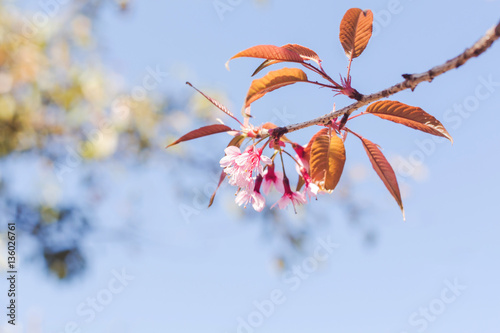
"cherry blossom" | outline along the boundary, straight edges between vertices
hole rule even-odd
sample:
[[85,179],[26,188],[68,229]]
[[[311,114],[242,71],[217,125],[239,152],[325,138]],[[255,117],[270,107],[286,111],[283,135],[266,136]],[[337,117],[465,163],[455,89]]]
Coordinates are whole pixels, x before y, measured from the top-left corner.
[[310,200],[314,197],[315,198],[317,198],[318,190],[319,192],[319,187],[315,184],[311,182],[306,182],[304,189],[304,196]]
[[292,147],[296,153],[295,158],[298,163],[296,166],[298,171],[301,167],[303,167],[307,170],[311,169],[310,168],[308,158],[308,156],[306,156],[306,152],[303,146],[300,145],[293,142]]
[[263,175],[263,165],[269,164],[272,162],[269,157],[262,155],[263,148],[257,149],[252,145],[247,147],[242,154],[240,148],[233,146],[231,146],[225,149],[226,156],[220,160],[220,164],[223,168],[229,179],[230,184],[246,190],[248,192],[252,191],[254,183],[253,174],[254,169],[258,175]]
[[256,169],[261,176],[263,173],[263,166],[261,162],[268,165],[272,163],[271,159],[269,157],[262,155],[263,148],[255,149],[255,146],[251,145],[246,149],[244,153],[236,157],[235,161],[237,165],[246,170],[252,170]]
[[301,169],[300,167],[299,173],[303,178],[305,183],[304,192],[304,196],[310,200],[314,197],[316,198],[319,190],[319,187],[315,184],[313,182],[310,176],[307,171],[303,166]]
[[275,166],[273,162],[272,164],[268,165],[267,169],[264,175],[264,181],[262,185],[262,189],[264,194],[268,195],[272,186],[274,186],[278,192],[283,193],[284,193],[283,180],[283,175],[280,171],[275,171]]
[[271,210],[277,204],[280,209],[285,209],[288,205],[288,204],[292,203],[292,204],[296,213],[295,205],[298,204],[305,204],[307,203],[307,199],[306,199],[304,194],[299,192],[294,192],[291,190],[288,178],[285,176],[283,180],[284,189],[285,189],[284,193],[280,200],[272,206],[271,205]]
[[235,161],[236,158],[241,155],[241,152],[239,147],[233,146],[228,146],[224,151],[226,155],[226,156],[221,159],[220,162],[220,166],[225,168],[229,166],[234,165]]
[[240,206],[244,205],[244,208],[250,201],[255,211],[260,212],[264,209],[265,205],[265,200],[260,192],[260,188],[263,178],[259,174],[255,182],[254,188],[252,191],[248,191],[245,189],[240,190],[235,198],[235,202]]

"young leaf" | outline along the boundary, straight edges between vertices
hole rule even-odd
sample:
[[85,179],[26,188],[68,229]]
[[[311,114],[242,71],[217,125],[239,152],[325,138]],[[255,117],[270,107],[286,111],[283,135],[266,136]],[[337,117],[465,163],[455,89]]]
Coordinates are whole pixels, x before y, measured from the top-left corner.
[[335,133],[331,133],[330,129],[322,129],[318,134],[311,146],[310,155],[310,160],[311,178],[321,189],[329,191],[334,190],[340,179],[344,167],[346,156],[344,145],[342,139],[338,137]]
[[238,147],[239,148],[243,142],[245,138],[245,136],[241,135],[237,135],[239,136],[235,136],[228,144],[227,147],[234,146]]
[[210,199],[208,207],[212,207],[211,206],[213,203],[217,192],[219,188],[223,182],[226,176],[226,174],[224,170],[223,170],[220,175],[219,181],[217,186]]
[[182,142],[214,134],[224,132],[231,131],[233,130],[229,127],[225,125],[219,124],[213,124],[215,125],[210,125],[199,128],[188,133],[183,136],[174,142],[168,145],[166,148],[168,148],[181,142]]
[[279,63],[283,61],[275,60],[265,60],[265,61],[261,63],[257,69],[253,72],[252,77],[259,73],[260,71],[269,66],[273,64]]
[[404,218],[404,210],[400,192],[396,176],[394,171],[389,163],[378,147],[377,145],[366,139],[360,137],[366,152],[374,169],[398,204],[401,209]]
[[189,82],[186,82],[186,84],[190,86],[203,96],[208,100],[215,106],[232,118],[236,120],[237,122],[241,124],[241,122],[234,116],[232,112],[231,112],[223,105],[217,101],[210,97],[206,95],[195,87]]
[[431,115],[427,113],[420,108],[411,106],[395,101],[378,101],[368,106],[366,113],[371,113],[383,119],[389,120],[427,133],[447,138],[453,143],[453,140],[451,136],[440,122]]
[[274,125],[276,124],[269,122],[267,122],[261,125],[262,127],[262,128],[266,129],[270,130],[268,129],[273,129],[277,127],[277,125]]
[[[210,199],[208,207],[209,207],[213,204],[217,191],[226,177],[226,174],[224,170],[221,173],[218,184],[215,190]],[[245,138],[244,136],[240,135],[235,137],[229,142],[228,147],[233,146],[240,147]]]
[[[303,46],[296,44],[288,44],[281,47],[294,51],[300,55],[303,60],[311,60],[315,62],[319,65],[321,66],[321,60],[317,54],[312,50]],[[254,72],[252,75],[253,76],[255,75],[263,69],[273,64],[282,62],[284,61],[276,60],[265,60]]]
[[372,35],[373,13],[369,10],[363,11],[358,8],[350,8],[345,14],[341,22],[339,38],[341,43],[348,58],[356,58],[364,51]]
[[243,57],[249,57],[266,59],[270,60],[274,60],[303,63],[304,61],[300,55],[296,52],[285,48],[272,45],[259,45],[247,49],[238,53],[234,56],[230,58],[226,64],[227,69],[229,62],[233,59]]
[[245,108],[249,107],[251,103],[252,103],[263,96],[267,93],[284,86],[303,81],[308,81],[307,76],[302,70],[295,68],[285,68],[274,71],[271,71],[263,77],[259,79],[253,80],[246,97]]
[[304,60],[311,60],[315,62],[319,65],[321,64],[321,60],[316,52],[306,47],[302,46],[298,44],[288,44],[283,46],[283,49],[284,48],[294,51],[299,54],[302,58]]

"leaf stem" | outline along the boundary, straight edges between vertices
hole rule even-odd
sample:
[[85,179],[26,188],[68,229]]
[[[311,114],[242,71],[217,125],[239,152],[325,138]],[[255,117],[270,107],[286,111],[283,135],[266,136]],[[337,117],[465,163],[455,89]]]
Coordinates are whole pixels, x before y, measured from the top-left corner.
[[323,84],[319,82],[315,81],[305,81],[312,84],[319,85],[319,86],[333,89],[339,89],[336,87],[331,85]]
[[295,161],[296,164],[300,166],[299,162],[289,153],[287,151],[283,150],[284,153],[286,154]]
[[325,79],[330,82],[334,85],[336,89],[339,89],[343,87],[340,85],[331,78],[325,71],[321,69],[321,70],[314,66],[314,65],[307,63],[303,62],[302,65],[307,68],[320,75]]
[[351,52],[349,59],[348,67],[347,72],[346,79],[349,80],[350,76],[351,65],[352,63],[353,57],[353,53]]
[[285,168],[284,162],[282,154],[282,151],[284,150],[280,149],[279,152],[282,165],[283,174],[284,178],[287,178]]
[[362,112],[358,114],[347,119],[350,120],[351,120],[363,115],[367,114],[366,112]]
[[344,129],[344,131],[348,132],[354,135],[360,139],[360,140],[364,140],[365,138],[362,137],[362,136],[346,127],[342,128]]

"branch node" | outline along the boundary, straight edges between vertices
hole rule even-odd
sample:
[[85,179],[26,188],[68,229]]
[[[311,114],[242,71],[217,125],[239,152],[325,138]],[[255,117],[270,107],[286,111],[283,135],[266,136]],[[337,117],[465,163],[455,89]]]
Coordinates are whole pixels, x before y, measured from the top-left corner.
[[269,135],[274,139],[279,140],[282,136],[288,132],[288,129],[285,127],[277,127],[273,129],[270,129],[269,131]]
[[363,98],[363,94],[359,93],[356,89],[353,89],[353,91],[350,97],[356,100],[357,101],[361,101]]

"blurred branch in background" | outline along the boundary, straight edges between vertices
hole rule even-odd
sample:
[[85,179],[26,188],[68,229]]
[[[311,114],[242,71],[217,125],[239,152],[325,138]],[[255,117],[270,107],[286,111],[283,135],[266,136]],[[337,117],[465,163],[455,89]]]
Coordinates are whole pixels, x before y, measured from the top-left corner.
[[[81,272],[85,265],[85,256],[82,252],[81,242],[91,226],[93,218],[91,213],[100,201],[101,184],[93,180],[106,159],[116,163],[125,159],[144,160],[162,145],[160,131],[165,124],[161,103],[156,103],[149,99],[145,87],[129,95],[120,95],[119,77],[114,73],[109,72],[99,58],[93,32],[93,20],[103,1],[73,1],[33,13],[0,2],[0,162],[2,166],[0,195],[3,219],[16,221],[20,229],[36,239],[47,266],[61,278],[71,277]],[[15,178],[13,170],[25,173],[25,185],[38,194],[14,193]],[[76,179],[79,193],[78,200],[67,200],[68,183]],[[41,187],[31,176],[40,172],[45,180]],[[127,8],[127,2],[121,1],[117,3],[122,10]],[[30,165],[21,171],[19,165]]]

